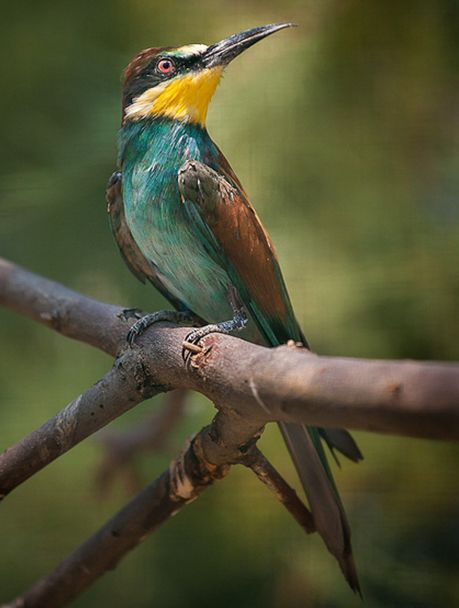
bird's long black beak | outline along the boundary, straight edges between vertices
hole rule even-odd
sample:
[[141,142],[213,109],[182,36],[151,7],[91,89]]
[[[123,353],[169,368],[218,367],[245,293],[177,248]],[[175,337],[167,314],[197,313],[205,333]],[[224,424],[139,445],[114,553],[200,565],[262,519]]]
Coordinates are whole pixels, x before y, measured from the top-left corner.
[[271,34],[283,29],[296,26],[291,23],[282,23],[278,24],[272,24],[256,27],[233,35],[223,40],[208,47],[202,57],[203,62],[205,67],[225,66],[241,53],[254,44]]

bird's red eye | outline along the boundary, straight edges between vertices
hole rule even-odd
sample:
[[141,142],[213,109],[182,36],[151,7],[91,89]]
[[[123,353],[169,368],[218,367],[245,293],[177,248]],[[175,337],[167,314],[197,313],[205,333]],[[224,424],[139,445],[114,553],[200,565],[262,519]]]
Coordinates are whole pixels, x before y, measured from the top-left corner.
[[158,71],[162,73],[163,74],[170,74],[175,70],[175,66],[171,59],[160,59],[157,64],[156,66]]

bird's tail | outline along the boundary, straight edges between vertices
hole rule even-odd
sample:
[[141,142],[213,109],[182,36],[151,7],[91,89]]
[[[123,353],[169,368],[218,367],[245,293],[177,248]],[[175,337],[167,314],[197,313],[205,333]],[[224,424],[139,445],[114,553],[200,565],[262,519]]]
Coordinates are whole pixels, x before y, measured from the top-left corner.
[[[336,460],[335,449],[354,461],[362,460],[362,455],[348,431],[337,429],[321,429],[293,423],[280,422],[279,426],[307,497],[317,530],[331,554],[335,556],[347,581],[354,592],[361,594],[357,573],[352,553],[350,528],[325,454],[322,439],[326,442]],[[248,308],[267,344],[273,347],[283,344],[292,339],[297,343],[303,344],[305,348],[311,349],[294,315],[282,277],[278,268],[280,283],[288,310],[286,318],[267,318],[253,300]]]
[[328,549],[336,558],[346,579],[353,591],[361,594],[360,587],[352,553],[350,528],[330,471],[321,441],[319,429],[311,428],[293,423],[281,422],[279,426],[299,476],[305,492],[313,515],[317,530],[323,539]]

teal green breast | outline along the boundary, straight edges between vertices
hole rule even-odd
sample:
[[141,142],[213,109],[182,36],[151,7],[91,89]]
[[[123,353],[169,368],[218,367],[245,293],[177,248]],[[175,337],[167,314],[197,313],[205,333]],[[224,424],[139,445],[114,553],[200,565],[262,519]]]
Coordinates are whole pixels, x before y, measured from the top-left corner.
[[[176,121],[156,120],[127,123],[120,132],[120,162],[123,174],[123,195],[126,219],[133,236],[142,252],[156,267],[167,289],[190,309],[211,323],[232,318],[232,312],[227,300],[229,278],[225,270],[210,257],[193,226],[181,200],[178,184],[178,171],[186,160],[198,160],[218,170],[218,150],[205,130],[197,126]],[[254,327],[245,334],[247,338],[255,339]]]

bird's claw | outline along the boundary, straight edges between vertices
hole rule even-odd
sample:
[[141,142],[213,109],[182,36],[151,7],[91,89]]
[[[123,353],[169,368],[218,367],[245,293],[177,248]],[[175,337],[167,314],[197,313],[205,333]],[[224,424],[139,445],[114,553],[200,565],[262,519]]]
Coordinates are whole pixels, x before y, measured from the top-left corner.
[[188,334],[182,344],[182,357],[186,364],[192,354],[197,354],[203,352],[203,347],[199,345],[199,341],[206,336],[213,333],[228,334],[236,330],[240,330],[244,328],[247,322],[247,318],[244,312],[237,311],[234,318],[228,321],[224,321],[219,323],[206,325],[194,330]]
[[136,319],[141,319],[143,315],[143,314],[141,310],[137,308],[128,308],[122,310],[117,314],[118,318],[122,319],[124,321],[128,321],[133,318]]
[[197,354],[202,352],[203,348],[197,344],[191,343],[193,342],[183,341],[182,344],[182,348],[187,350],[194,354]]
[[167,321],[171,319],[174,313],[171,311],[159,311],[154,313],[150,313],[139,317],[137,316],[136,322],[132,325],[128,331],[126,338],[128,345],[132,347],[139,336],[143,334],[146,329],[155,323],[161,321]]
[[203,347],[198,344],[200,340],[206,333],[202,334],[198,329],[194,331],[190,332],[182,343],[182,357],[185,363],[187,363],[192,355],[201,353],[203,351]]
[[[188,311],[171,311],[165,310],[147,314],[142,316],[142,313],[136,309],[127,309],[129,310],[123,311],[125,319],[130,318],[125,314],[129,312],[129,316],[133,316],[138,320],[132,325],[127,334],[127,341],[130,346],[132,346],[137,338],[144,333],[145,330],[152,325],[158,322],[167,322],[179,324],[185,322],[190,322],[194,324],[201,323],[200,319]],[[135,314],[131,314],[133,310]]]
[[145,328],[145,324],[142,322],[144,318],[140,318],[134,323],[128,331],[126,336],[126,340],[131,348],[135,342],[136,338],[142,334]]

